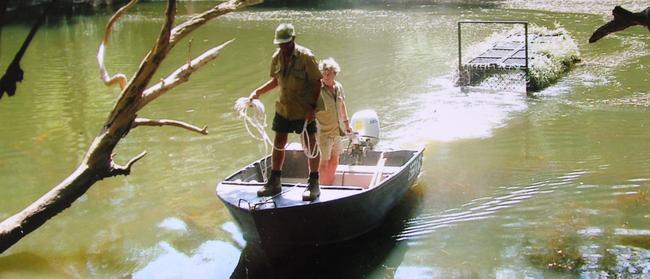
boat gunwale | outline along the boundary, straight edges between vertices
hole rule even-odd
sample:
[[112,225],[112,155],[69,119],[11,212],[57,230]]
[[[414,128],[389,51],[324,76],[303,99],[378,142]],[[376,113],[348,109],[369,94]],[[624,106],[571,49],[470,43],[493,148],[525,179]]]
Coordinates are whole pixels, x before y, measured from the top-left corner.
[[[399,175],[403,174],[408,167],[419,157],[421,157],[424,151],[424,147],[419,147],[416,149],[394,150],[397,151],[413,151],[413,155],[405,163],[398,167],[398,170],[392,173],[375,186],[367,188],[350,186],[322,185],[320,189],[345,190],[360,191],[347,196],[341,197],[334,199],[323,201],[318,200],[308,203],[297,203],[281,207],[262,208],[248,207],[250,208],[241,207],[237,204],[229,201],[223,198],[219,195],[219,186],[222,185],[258,186],[264,185],[264,183],[258,182],[245,182],[241,181],[237,182],[226,180],[233,177],[249,166],[254,165],[269,157],[270,155],[265,156],[238,170],[219,183],[216,188],[217,196],[226,204],[228,204],[243,211],[251,212],[258,211],[291,210],[307,206],[313,206],[317,205],[324,206],[328,206],[341,200],[353,197],[358,197],[366,195],[371,195],[375,192],[391,184]],[[287,187],[291,188],[298,187],[306,187],[306,184],[298,183],[282,183],[283,187]],[[360,188],[358,189],[351,189],[347,187]],[[412,184],[407,187],[412,187]],[[420,169],[418,176],[421,171]]]

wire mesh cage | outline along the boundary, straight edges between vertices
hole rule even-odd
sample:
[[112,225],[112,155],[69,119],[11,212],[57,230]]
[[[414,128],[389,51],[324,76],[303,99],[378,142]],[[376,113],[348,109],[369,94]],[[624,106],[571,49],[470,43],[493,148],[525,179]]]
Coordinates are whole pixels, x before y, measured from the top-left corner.
[[528,77],[525,69],[490,66],[484,67],[464,67],[459,70],[459,74],[457,82],[458,86],[477,88],[494,91],[517,92],[526,92]]
[[[487,90],[521,92],[526,92],[528,77],[528,23],[524,21],[460,21],[458,25],[458,66],[455,78],[457,85],[463,87],[483,88]],[[461,33],[463,24],[473,24],[473,28],[466,30],[465,34]]]
[[[458,26],[458,66],[454,77],[457,86],[480,88],[487,90],[535,92],[544,89],[556,81],[576,63],[580,60],[580,54],[577,46],[567,30],[556,25],[555,29],[537,26],[529,27],[526,21],[459,21]],[[470,24],[464,30],[461,26]]]

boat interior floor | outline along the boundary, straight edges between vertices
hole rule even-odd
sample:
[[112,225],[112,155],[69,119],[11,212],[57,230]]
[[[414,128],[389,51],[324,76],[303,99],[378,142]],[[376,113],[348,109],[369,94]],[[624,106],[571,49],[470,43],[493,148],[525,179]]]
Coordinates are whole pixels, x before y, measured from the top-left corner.
[[222,192],[222,197],[229,200],[236,201],[236,204],[243,209],[251,209],[249,210],[259,209],[288,207],[321,202],[338,199],[353,195],[364,189],[357,187],[334,187],[322,186],[320,197],[312,202],[306,201],[302,201],[302,194],[306,187],[306,182],[295,184],[283,184],[282,191],[280,194],[270,197],[257,197],[257,190],[262,186],[256,185],[229,185],[229,189]]
[[[281,194],[270,197],[257,197],[257,190],[261,188],[262,183],[230,184],[220,190],[223,197],[232,201],[236,201],[239,207],[246,209],[252,209],[294,206],[309,203],[302,201],[302,192],[306,189],[307,183],[307,177],[282,177],[282,181],[283,185]],[[377,184],[391,175],[391,174],[399,168],[393,167],[387,167],[379,174],[382,178],[374,178],[378,182],[373,182],[373,176],[379,175],[373,167],[354,166],[340,165],[337,171],[334,185],[320,185],[321,195],[315,202],[322,202],[347,197],[356,194],[360,191],[370,188],[370,184]]]
[[[221,183],[217,190],[220,197],[232,204],[244,209],[273,208],[296,206],[311,203],[302,201],[302,192],[306,189],[309,172],[307,168],[307,160],[301,150],[286,150],[281,180],[283,185],[281,194],[271,197],[257,197],[257,191],[264,183],[263,179],[271,170],[270,155],[245,167]],[[323,202],[348,197],[373,188],[400,171],[416,151],[405,150],[385,152],[370,151],[363,157],[363,161],[357,162],[343,154],[336,171],[333,185],[321,185],[321,196],[312,203]]]

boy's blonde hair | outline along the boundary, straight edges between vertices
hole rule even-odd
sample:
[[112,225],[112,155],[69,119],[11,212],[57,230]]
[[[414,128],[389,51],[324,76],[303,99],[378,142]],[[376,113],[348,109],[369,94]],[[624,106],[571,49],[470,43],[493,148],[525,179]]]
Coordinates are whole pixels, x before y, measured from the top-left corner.
[[340,71],[340,66],[332,57],[321,60],[319,63],[319,69],[322,73],[323,72],[328,69],[330,69],[334,71],[334,72],[338,74]]

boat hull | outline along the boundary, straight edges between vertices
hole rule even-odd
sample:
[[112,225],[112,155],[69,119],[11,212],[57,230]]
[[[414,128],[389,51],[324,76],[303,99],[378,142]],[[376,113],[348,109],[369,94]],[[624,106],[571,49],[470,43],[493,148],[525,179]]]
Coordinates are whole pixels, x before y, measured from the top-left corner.
[[[321,245],[348,240],[359,236],[378,226],[388,211],[400,201],[419,176],[422,159],[422,150],[418,150],[399,171],[391,175],[375,187],[367,189],[331,189],[327,187],[321,187],[321,198],[326,201],[284,203],[281,199],[299,199],[300,195],[304,189],[303,185],[283,185],[283,191],[288,191],[273,199],[269,199],[267,203],[252,205],[247,201],[239,199],[236,203],[232,197],[228,198],[225,194],[218,195],[239,225],[246,240],[262,244],[281,245]],[[248,191],[256,191],[260,185],[247,184],[244,189]],[[220,187],[230,187],[229,183],[224,181],[218,185],[218,194]],[[342,191],[356,191],[351,193]]]

